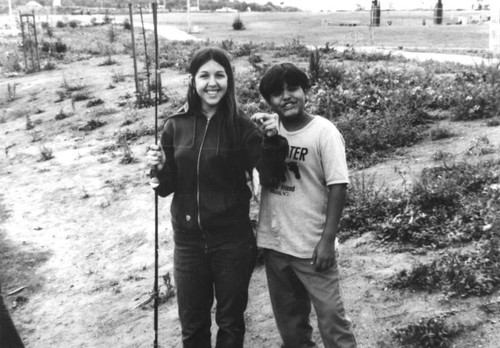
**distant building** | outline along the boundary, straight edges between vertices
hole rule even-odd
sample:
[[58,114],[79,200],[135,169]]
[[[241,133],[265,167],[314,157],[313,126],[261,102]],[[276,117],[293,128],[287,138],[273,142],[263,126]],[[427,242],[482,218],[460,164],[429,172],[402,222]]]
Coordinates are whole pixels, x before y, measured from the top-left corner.
[[215,12],[220,13],[234,13],[239,11],[228,7],[221,7],[223,8],[216,9]]

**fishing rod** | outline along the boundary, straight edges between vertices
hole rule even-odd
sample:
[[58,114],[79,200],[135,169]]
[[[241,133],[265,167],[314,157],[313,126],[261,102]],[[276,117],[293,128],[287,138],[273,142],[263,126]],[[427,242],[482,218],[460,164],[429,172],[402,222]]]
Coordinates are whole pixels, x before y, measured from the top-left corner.
[[[158,236],[158,194],[155,190],[155,240],[154,244],[155,254],[154,281],[154,348],[158,348],[158,307],[159,303],[158,284]],[[158,40],[157,17],[157,3],[153,1],[152,6],[154,30],[155,50],[155,145],[158,145],[158,77],[159,73],[158,66]]]

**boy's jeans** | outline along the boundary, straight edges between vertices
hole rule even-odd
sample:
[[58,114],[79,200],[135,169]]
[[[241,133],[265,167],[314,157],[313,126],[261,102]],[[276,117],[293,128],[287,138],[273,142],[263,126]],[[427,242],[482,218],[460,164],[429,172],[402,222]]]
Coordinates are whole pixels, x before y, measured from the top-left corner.
[[283,348],[293,348],[316,347],[312,339],[312,328],[309,322],[309,317],[311,310],[311,300],[317,315],[319,329],[325,348],[356,348],[356,342],[350,322],[346,317],[341,295],[339,271],[336,263],[332,268],[322,272],[316,272],[311,264],[311,259],[301,259],[269,249],[264,249],[264,257],[271,300],[278,329],[283,340]]
[[211,347],[211,310],[215,294],[216,304],[216,311],[215,318],[218,328],[216,343],[217,348],[227,347],[234,348],[243,347],[245,329],[244,314],[248,299],[248,288],[251,275],[256,259],[256,249],[255,238],[249,221],[244,224],[239,224],[236,228],[202,232],[200,229],[186,231],[174,228],[175,247],[174,252],[174,277],[177,289],[177,296],[184,348],[204,348]]

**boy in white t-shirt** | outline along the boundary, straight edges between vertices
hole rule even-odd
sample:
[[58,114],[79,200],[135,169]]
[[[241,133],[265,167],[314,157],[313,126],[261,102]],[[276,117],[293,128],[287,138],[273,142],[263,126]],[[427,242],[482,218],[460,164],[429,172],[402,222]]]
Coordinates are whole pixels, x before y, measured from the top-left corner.
[[[309,317],[312,303],[317,314],[319,328],[325,348],[351,348],[357,346],[350,321],[346,317],[341,293],[339,273],[336,256],[335,243],[349,179],[345,155],[344,140],[335,126],[323,117],[312,115],[305,111],[306,94],[310,86],[308,76],[291,62],[274,65],[264,76],[260,84],[260,92],[279,118],[279,134],[287,139],[289,148],[286,164],[285,181],[262,188],[257,239],[258,246],[263,248],[270,295],[277,326],[283,341],[283,348],[315,347]],[[268,114],[257,114],[252,117],[257,123],[266,121],[272,116]]]

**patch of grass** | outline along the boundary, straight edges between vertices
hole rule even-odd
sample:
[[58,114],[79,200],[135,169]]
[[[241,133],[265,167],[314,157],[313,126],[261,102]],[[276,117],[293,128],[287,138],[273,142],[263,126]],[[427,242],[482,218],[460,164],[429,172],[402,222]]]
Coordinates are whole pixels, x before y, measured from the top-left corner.
[[106,126],[106,122],[98,120],[99,119],[91,119],[83,126],[78,127],[78,130],[81,131],[91,131],[104,126],[105,124]]
[[490,119],[486,121],[486,125],[489,127],[495,127],[500,126],[500,119],[498,118],[492,118],[494,119]]
[[73,103],[74,102],[75,102],[87,100],[91,98],[91,93],[87,91],[82,91],[74,93],[73,93],[71,98]]
[[118,112],[119,110],[116,109],[111,107],[100,107],[96,109],[95,109],[93,113],[94,118],[95,117],[99,117],[114,114]]
[[481,156],[494,153],[498,150],[491,144],[491,143],[487,136],[481,136],[483,137],[478,137],[474,139],[471,143],[470,147],[467,150],[466,154],[470,156]]
[[440,140],[442,139],[446,139],[454,136],[455,134],[450,130],[445,128],[439,127],[435,127],[437,128],[431,129],[430,133],[430,137],[432,141]]
[[445,161],[449,160],[453,158],[453,155],[449,152],[441,150],[437,150],[432,156],[432,159],[435,161]]
[[341,221],[341,238],[372,230],[380,240],[418,247],[442,248],[451,245],[476,241],[487,238],[488,234],[484,234],[483,227],[492,222],[500,209],[499,192],[492,187],[500,182],[498,164],[492,161],[482,163],[481,165],[465,163],[452,163],[432,168],[424,169],[419,179],[411,187],[401,192],[380,191],[368,182],[353,179],[345,209],[344,217]]
[[113,83],[115,83],[124,82],[126,79],[125,75],[121,72],[114,70],[112,74],[112,79]]
[[459,296],[464,297],[473,295],[478,296],[490,295],[500,288],[500,243],[499,239],[500,227],[498,223],[494,225],[487,225],[483,227],[484,233],[492,236],[478,245],[477,250],[461,253],[457,252],[447,253],[429,263],[421,263],[409,270],[403,270],[393,277],[389,283],[390,287],[400,289],[407,289],[432,292],[438,290],[444,292],[446,296],[451,297]]
[[98,98],[93,98],[87,102],[87,108],[88,108],[104,104],[104,101],[102,99]]
[[432,348],[438,347],[443,348],[448,348],[452,347],[452,339],[463,331],[460,326],[451,326],[447,324],[442,316],[437,316],[435,317],[419,319],[417,323],[394,329],[392,332],[394,339],[405,347]]

